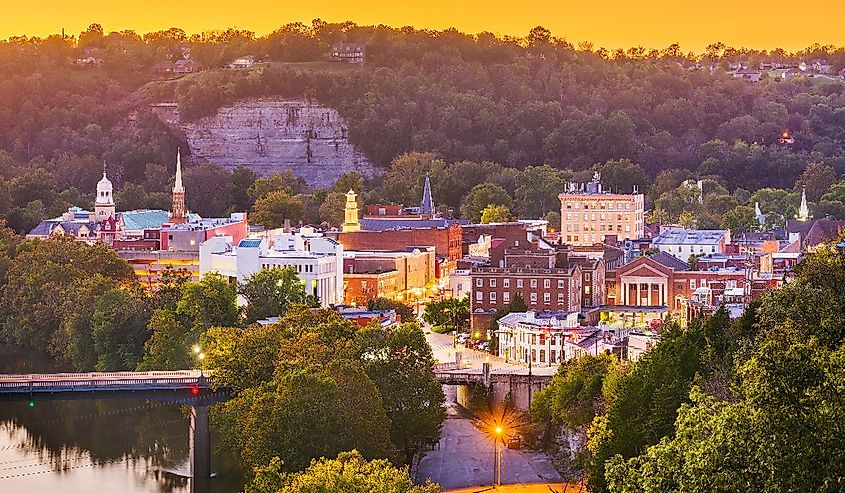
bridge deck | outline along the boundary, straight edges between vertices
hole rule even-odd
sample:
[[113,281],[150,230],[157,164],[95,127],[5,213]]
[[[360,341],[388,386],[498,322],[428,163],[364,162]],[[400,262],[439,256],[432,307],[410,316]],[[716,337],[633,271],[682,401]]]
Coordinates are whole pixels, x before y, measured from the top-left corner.
[[178,390],[196,387],[203,389],[210,388],[214,377],[207,373],[202,373],[198,370],[181,370],[179,371],[118,372],[67,373],[47,374],[22,374],[18,375],[8,374],[0,375],[0,394],[23,393],[89,392],[94,391],[125,391]]

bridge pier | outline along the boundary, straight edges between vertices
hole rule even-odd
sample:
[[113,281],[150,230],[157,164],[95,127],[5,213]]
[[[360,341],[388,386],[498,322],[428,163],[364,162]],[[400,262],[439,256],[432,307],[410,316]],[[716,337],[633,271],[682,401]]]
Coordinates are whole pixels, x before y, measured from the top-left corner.
[[211,477],[211,444],[209,424],[209,406],[205,403],[200,404],[196,404],[191,407],[191,415],[189,445],[190,476],[193,478],[207,478]]

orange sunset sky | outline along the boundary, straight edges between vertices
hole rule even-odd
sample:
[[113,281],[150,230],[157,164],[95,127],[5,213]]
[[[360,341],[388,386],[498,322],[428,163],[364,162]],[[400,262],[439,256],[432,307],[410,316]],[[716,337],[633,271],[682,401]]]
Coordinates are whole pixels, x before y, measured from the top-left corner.
[[465,32],[491,31],[498,34],[524,35],[532,26],[541,25],[574,43],[587,40],[610,49],[640,45],[650,48],[662,48],[678,41],[684,51],[701,51],[708,43],[719,40],[729,45],[765,49],[780,47],[794,52],[813,43],[845,45],[845,0],[788,1],[730,0],[691,1],[687,0],[604,1],[472,0],[431,0],[422,2],[354,0],[250,0],[230,1],[208,0],[5,0],[0,5],[0,39],[15,35],[44,36],[65,29],[68,34],[77,34],[92,22],[99,22],[106,31],[129,29],[142,33],[179,26],[189,33],[232,27],[247,29],[263,35],[288,22],[300,21],[308,23],[318,17],[327,21],[351,20],[359,24],[385,24],[398,27],[407,25],[438,29],[453,27]]

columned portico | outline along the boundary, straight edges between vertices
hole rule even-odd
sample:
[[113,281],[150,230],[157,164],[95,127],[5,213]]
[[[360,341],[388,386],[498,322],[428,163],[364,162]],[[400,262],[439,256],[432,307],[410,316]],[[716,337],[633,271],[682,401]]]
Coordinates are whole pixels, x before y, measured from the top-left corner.
[[623,305],[630,306],[666,306],[668,287],[668,278],[658,278],[656,283],[654,277],[624,276],[620,278],[621,300]]

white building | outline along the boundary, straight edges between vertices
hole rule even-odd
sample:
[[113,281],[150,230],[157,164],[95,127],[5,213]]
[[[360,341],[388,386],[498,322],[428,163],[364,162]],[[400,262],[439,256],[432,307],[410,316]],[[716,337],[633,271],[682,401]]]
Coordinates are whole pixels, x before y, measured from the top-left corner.
[[214,271],[239,283],[262,269],[290,267],[296,270],[303,283],[306,293],[315,295],[323,307],[343,303],[343,248],[340,243],[308,230],[296,234],[290,233],[274,234],[264,238],[247,238],[234,245],[231,236],[218,236],[205,241],[200,247],[200,275]]
[[498,322],[499,328],[495,331],[498,338],[498,346],[499,356],[507,361],[515,360],[527,364],[530,360],[533,365],[546,366],[558,365],[562,360],[567,359],[565,347],[565,339],[578,330],[578,312],[534,312],[515,312],[504,316]]
[[730,243],[730,230],[697,230],[666,228],[656,237],[652,239],[651,246],[669,254],[684,262],[688,261],[690,255],[724,254],[726,245]]

